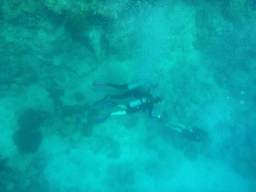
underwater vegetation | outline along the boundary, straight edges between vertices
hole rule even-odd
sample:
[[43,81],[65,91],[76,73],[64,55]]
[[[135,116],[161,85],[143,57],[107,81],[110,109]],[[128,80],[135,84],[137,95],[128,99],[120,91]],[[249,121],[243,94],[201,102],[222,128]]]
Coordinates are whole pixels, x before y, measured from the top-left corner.
[[33,153],[37,151],[38,147],[39,147],[42,140],[42,134],[41,136],[40,132],[31,130],[24,130],[20,129],[14,133],[13,136],[13,140],[14,144],[18,147],[19,152],[24,154],[29,153]]
[[29,130],[27,131],[37,130],[40,126],[44,119],[41,112],[33,109],[31,108],[24,110],[18,117],[17,121],[18,125],[19,126],[21,130]]
[[17,121],[19,128],[13,135],[12,138],[14,143],[18,148],[19,152],[24,154],[28,153],[32,153],[36,152],[42,140],[42,136],[40,132],[38,129],[40,126],[42,122],[43,124],[44,119],[41,111],[38,111],[31,108],[24,110],[18,117]]

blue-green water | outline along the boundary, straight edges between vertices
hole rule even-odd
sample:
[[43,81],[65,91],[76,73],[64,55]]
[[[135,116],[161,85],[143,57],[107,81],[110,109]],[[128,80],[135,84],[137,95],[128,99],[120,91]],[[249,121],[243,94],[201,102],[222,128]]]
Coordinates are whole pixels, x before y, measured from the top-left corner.
[[[85,192],[162,192],[173,191],[177,192],[210,191],[252,192],[256,190],[255,182],[256,178],[256,121],[256,26],[256,3],[252,0],[220,0],[216,1],[202,0],[177,0],[169,1],[137,0],[94,0],[90,1],[54,0],[8,0],[0,0],[0,144],[0,191],[35,192]],[[153,97],[159,96],[165,101],[164,112],[160,119],[149,117],[148,111],[143,111],[132,114],[116,116],[112,115],[102,124],[95,123],[96,120],[123,109],[114,105],[126,104],[135,99],[114,100],[109,103],[92,105],[107,95],[123,94],[125,90],[116,89],[110,86],[95,87],[93,82],[98,81],[122,85],[131,83],[138,80],[143,83],[143,90],[149,90]],[[197,126],[209,134],[202,142],[194,142],[184,137],[176,130],[166,126],[166,120],[186,127]],[[159,85],[153,87],[154,82]]]

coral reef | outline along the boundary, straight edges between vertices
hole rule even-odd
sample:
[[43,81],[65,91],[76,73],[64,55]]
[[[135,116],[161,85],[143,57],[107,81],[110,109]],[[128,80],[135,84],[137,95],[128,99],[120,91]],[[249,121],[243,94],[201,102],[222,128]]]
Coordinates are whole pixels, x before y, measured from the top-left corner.
[[76,129],[77,125],[77,118],[74,116],[66,116],[62,122],[60,129],[60,133],[64,135],[65,136],[71,135]]
[[74,97],[76,101],[76,102],[80,103],[78,102],[83,102],[85,100],[85,96],[84,95],[82,92],[75,92],[74,95]]
[[68,115],[63,117],[62,115],[57,115],[59,116],[55,116],[53,120],[53,124],[52,129],[59,132],[62,136],[69,136],[77,129],[78,123],[78,117],[75,115]]
[[53,102],[54,108],[55,113],[58,109],[59,111],[59,108],[63,106],[63,104],[61,100],[60,101],[60,97],[64,96],[65,92],[65,90],[63,89],[49,88],[48,90],[47,88],[48,96]]
[[28,153],[32,153],[36,152],[42,140],[42,136],[40,132],[36,130],[40,127],[40,126],[43,121],[44,121],[43,112],[29,108],[25,110],[18,116],[17,122],[19,129],[15,132],[14,133],[12,137],[14,143],[18,148],[19,152],[24,154]]
[[42,136],[39,131],[27,130],[19,129],[14,133],[12,138],[14,143],[18,148],[19,152],[25,154],[29,153],[33,153],[37,151],[38,147],[39,147],[42,140]]
[[66,7],[65,4],[66,6],[66,1],[62,0],[59,1],[55,0],[46,0],[42,1],[43,5],[47,7],[49,11],[53,12],[54,14],[59,15],[64,11]]
[[65,21],[65,25],[67,30],[71,31],[71,33],[77,36],[81,35],[82,34],[88,29],[88,13],[87,13],[83,11],[75,10],[71,10],[67,12]]
[[99,111],[95,109],[94,110],[93,108],[89,110],[87,114],[87,119],[86,117],[87,122],[83,125],[82,131],[84,136],[86,137],[90,137],[93,133],[94,122],[97,118],[99,114]]
[[54,79],[55,81],[58,85],[63,87],[67,85],[69,81],[69,77],[66,71],[62,70],[61,71],[57,71],[54,76]]
[[203,50],[207,49],[211,42],[211,37],[213,33],[214,35],[214,28],[212,22],[213,14],[212,16],[211,11],[204,6],[203,8],[197,11],[195,18],[195,24],[197,28],[197,38],[195,42],[194,43],[194,47],[199,50]]
[[93,49],[94,53],[96,57],[97,58],[101,58],[101,59],[105,57],[105,55],[102,45],[103,31],[99,28],[95,28],[94,26],[94,28],[90,30],[88,35],[91,46]]
[[[156,191],[170,191],[163,185],[168,184],[175,191],[173,181],[180,185],[180,179],[187,184],[188,168],[194,179],[204,174],[220,189],[217,182],[213,178],[211,164],[204,169],[202,158],[218,160],[226,163],[240,175],[256,178],[256,162],[252,155],[255,150],[255,110],[256,96],[255,92],[256,48],[255,28],[256,2],[251,0],[183,0],[179,1],[127,0],[0,0],[0,82],[0,109],[3,122],[1,126],[0,149],[4,156],[0,161],[0,191],[89,191],[150,191],[149,187]],[[147,113],[136,114],[114,118],[103,124],[95,125],[95,121],[106,113],[121,109],[116,107],[94,106],[92,102],[107,95],[122,94],[124,90],[116,90],[109,85],[100,90],[92,85],[93,80],[122,84],[131,82],[141,78],[149,83],[143,88],[151,87],[151,82],[157,80],[159,86],[154,88],[152,95],[158,95],[167,100],[166,109],[166,121],[171,120],[189,126],[199,123],[211,132],[209,141],[195,145],[167,127],[157,119],[149,119]],[[227,117],[222,117],[222,104],[216,105],[218,100],[224,100],[229,108]],[[214,121],[223,121],[231,117],[232,126],[216,125]],[[94,186],[95,182],[106,183],[98,188]],[[41,107],[52,113],[46,116]],[[128,99],[113,102],[129,103]],[[46,179],[52,190],[47,190]],[[23,111],[24,106],[34,106]],[[50,167],[48,172],[44,170],[44,166]],[[175,166],[179,172],[172,173]],[[169,173],[162,177],[165,170]],[[17,122],[13,119],[17,113]],[[49,94],[47,100],[45,89]],[[41,154],[45,159],[38,158]],[[173,178],[167,182],[166,178]],[[188,191],[184,188],[179,190]]]
[[2,172],[8,170],[9,168],[7,165],[9,159],[7,158],[2,158],[4,159],[0,159],[0,172]]
[[90,145],[90,149],[95,155],[102,154],[106,155],[108,158],[112,158],[117,159],[119,158],[121,153],[120,150],[120,145],[118,141],[116,141],[110,137],[108,137],[96,136],[94,141],[95,142]]
[[31,130],[35,130],[39,128],[41,124],[44,120],[43,116],[41,111],[35,110],[31,108],[24,110],[18,117],[17,121],[18,125],[19,126],[21,130],[26,130],[30,131]]
[[243,18],[245,12],[246,12],[247,5],[249,1],[247,0],[229,0],[227,6],[227,13],[230,18],[237,23],[239,23],[243,21],[244,20],[244,16]]
[[20,8],[21,10],[28,14],[33,14],[38,13],[38,12],[40,9],[41,8],[39,2],[34,0],[25,0],[21,2]]
[[14,22],[18,22],[25,23],[25,21],[30,22],[30,21],[39,19],[37,16],[42,13],[41,7],[39,2],[34,0],[27,0],[21,1],[14,0],[10,1],[5,1],[4,5],[3,6],[4,18],[8,21]]

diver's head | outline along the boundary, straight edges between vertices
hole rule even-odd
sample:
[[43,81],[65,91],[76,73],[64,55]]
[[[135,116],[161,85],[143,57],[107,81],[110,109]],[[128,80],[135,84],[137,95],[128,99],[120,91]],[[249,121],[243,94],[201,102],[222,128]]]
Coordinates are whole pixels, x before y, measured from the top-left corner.
[[158,95],[154,100],[155,103],[161,103],[162,101],[162,100]]

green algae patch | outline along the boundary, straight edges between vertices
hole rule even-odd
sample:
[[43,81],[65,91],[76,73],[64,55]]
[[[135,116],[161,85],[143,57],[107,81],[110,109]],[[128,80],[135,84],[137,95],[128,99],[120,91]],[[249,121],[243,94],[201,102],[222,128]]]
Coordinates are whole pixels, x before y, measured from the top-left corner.
[[81,11],[77,11],[78,10],[74,11],[68,11],[66,15],[65,25],[67,30],[72,31],[70,32],[75,32],[79,34],[85,32],[88,28],[88,14]]
[[24,0],[20,6],[20,9],[26,13],[31,14],[35,14],[38,10],[39,12],[40,7],[38,3],[38,1],[30,0],[26,0],[25,2]]

